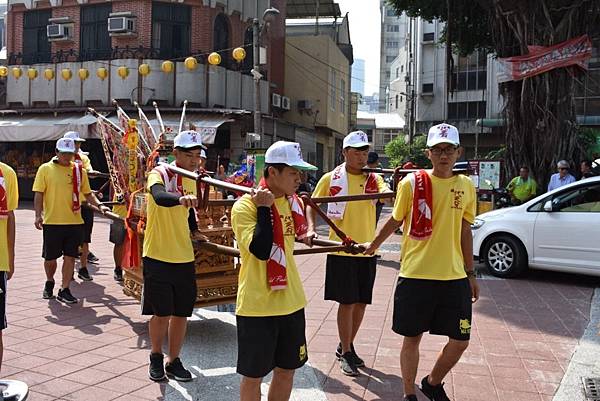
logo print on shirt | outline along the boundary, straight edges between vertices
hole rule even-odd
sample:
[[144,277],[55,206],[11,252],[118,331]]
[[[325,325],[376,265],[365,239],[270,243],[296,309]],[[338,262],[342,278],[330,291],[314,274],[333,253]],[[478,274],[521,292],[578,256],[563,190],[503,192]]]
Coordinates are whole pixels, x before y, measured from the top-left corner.
[[453,198],[451,208],[456,209],[462,209],[462,199],[464,195],[465,191],[460,190],[450,189],[451,193],[453,193]]
[[294,225],[293,219],[291,215],[285,215],[287,216],[282,216],[283,221],[284,233],[285,236],[295,236]]

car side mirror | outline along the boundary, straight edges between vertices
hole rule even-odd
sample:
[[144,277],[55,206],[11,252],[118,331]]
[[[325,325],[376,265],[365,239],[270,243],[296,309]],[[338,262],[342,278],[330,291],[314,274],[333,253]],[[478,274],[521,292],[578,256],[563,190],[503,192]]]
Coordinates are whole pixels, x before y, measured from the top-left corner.
[[543,207],[544,211],[548,212],[552,212],[554,211],[553,207],[552,202],[553,201],[550,200],[546,201]]

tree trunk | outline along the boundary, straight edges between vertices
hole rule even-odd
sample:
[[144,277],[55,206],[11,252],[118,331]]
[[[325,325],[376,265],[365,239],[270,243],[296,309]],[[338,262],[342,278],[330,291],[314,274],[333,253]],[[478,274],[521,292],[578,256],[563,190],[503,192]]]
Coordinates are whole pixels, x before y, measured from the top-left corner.
[[[550,177],[556,170],[557,161],[565,159],[572,163],[580,158],[576,129],[576,114],[573,96],[575,80],[582,72],[573,67],[556,69],[524,80],[501,84],[500,89],[505,101],[504,114],[506,122],[506,172],[509,177],[515,175],[521,166],[529,167],[540,188],[545,189]],[[496,0],[494,9],[495,15],[493,22],[494,40],[498,57],[528,54],[527,45],[550,46],[586,33],[590,16],[600,11],[596,1],[564,2],[545,0],[528,1]],[[571,4],[559,8],[559,3]]]

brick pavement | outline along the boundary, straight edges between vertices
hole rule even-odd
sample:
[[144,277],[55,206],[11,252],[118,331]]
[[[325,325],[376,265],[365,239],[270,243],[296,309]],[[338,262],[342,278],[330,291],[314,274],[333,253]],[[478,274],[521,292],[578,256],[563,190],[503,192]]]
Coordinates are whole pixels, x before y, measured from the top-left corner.
[[[146,375],[148,352],[147,328],[136,301],[124,296],[120,286],[112,280],[112,249],[108,243],[108,221],[97,218],[91,249],[102,259],[98,267],[91,267],[94,282],[72,284],[72,291],[81,301],[75,307],[41,299],[44,277],[41,257],[41,234],[33,226],[32,210],[17,210],[17,264],[15,276],[9,283],[8,315],[9,327],[4,333],[5,350],[1,376],[25,381],[30,385],[32,401],[61,400],[141,400],[180,399],[167,394],[167,385],[150,383]],[[476,305],[471,346],[446,380],[446,388],[453,399],[462,401],[491,400],[513,401],[550,400],[563,376],[575,347],[588,322],[591,296],[599,281],[593,278],[537,272],[519,280],[481,279],[482,297]],[[378,272],[373,305],[368,308],[363,326],[354,345],[367,364],[360,378],[349,378],[341,374],[333,355],[337,343],[336,308],[332,302],[322,300],[324,276],[324,255],[302,256],[299,265],[309,303],[306,310],[310,363],[315,369],[329,400],[401,400],[401,383],[399,368],[400,337],[391,332],[392,295],[398,270],[398,253],[384,253]],[[425,335],[423,342],[418,376],[419,380],[432,365],[443,342],[441,338]],[[237,389],[233,389],[231,400],[237,399]],[[399,243],[399,237],[391,237],[390,243]]]

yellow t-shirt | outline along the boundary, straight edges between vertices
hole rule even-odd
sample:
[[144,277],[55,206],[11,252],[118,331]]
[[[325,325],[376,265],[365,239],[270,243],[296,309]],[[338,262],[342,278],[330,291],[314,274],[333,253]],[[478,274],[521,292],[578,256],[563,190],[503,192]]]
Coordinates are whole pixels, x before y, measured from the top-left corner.
[[432,235],[428,240],[420,241],[409,237],[413,196],[412,186],[409,179],[405,179],[400,182],[395,205],[393,211],[393,218],[398,221],[404,221],[401,257],[401,264],[400,277],[409,278],[439,280],[451,280],[465,278],[464,263],[461,245],[461,232],[463,219],[472,224],[476,213],[476,202],[475,189],[470,179],[463,175],[458,175],[445,179],[430,175],[432,183],[433,208],[432,213]]
[[243,195],[234,205],[232,209],[232,226],[241,256],[241,266],[239,274],[236,315],[256,317],[265,316],[279,316],[291,314],[303,308],[306,304],[306,300],[300,277],[295,262],[293,254],[295,239],[295,234],[289,201],[284,197],[276,198],[275,204],[282,220],[293,224],[283,224],[284,229],[287,278],[287,288],[282,290],[271,290],[268,284],[266,266],[266,261],[259,260],[250,252],[249,248],[257,222],[257,208],[249,195]]
[[[340,220],[336,219],[332,220],[345,234],[358,243],[370,242],[375,238],[376,224],[376,208],[373,200],[363,200],[347,202],[344,213],[344,217]],[[364,185],[368,176],[364,174],[358,174],[358,175],[347,173],[348,181],[348,194],[353,195],[364,194]],[[332,171],[322,176],[312,194],[312,197],[325,197],[329,196],[329,190],[331,181]],[[382,177],[377,174],[377,181],[380,192],[385,192],[389,190]],[[331,228],[329,235],[329,240],[342,241]],[[356,255],[337,251],[337,255],[360,257],[367,257],[367,255],[360,254]]]
[[[151,194],[147,194],[147,219],[143,244],[143,256],[169,263],[189,263],[195,260],[188,222],[189,209],[181,205],[170,207],[163,207],[156,204]],[[154,184],[165,184],[159,172],[153,171],[148,174],[147,185],[149,191]],[[196,194],[196,182],[184,177],[182,182],[185,195]]]
[[[0,163],[0,168],[2,172],[7,194],[7,207],[8,211],[12,211],[16,209],[18,205],[18,180],[15,171],[9,166],[1,162]],[[0,271],[9,271],[8,248],[8,219],[0,219]]]
[[[68,166],[63,166],[53,160],[41,165],[37,171],[33,186],[33,191],[43,193],[43,224],[56,225],[71,225],[84,224],[81,215],[81,211],[73,212],[72,207],[73,181],[72,182],[73,162]],[[86,195],[91,193],[87,172],[84,168],[82,171],[81,194]]]

